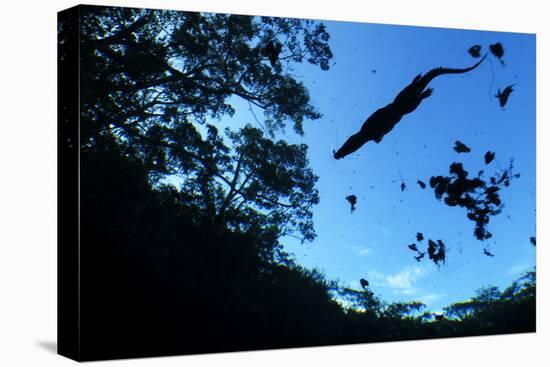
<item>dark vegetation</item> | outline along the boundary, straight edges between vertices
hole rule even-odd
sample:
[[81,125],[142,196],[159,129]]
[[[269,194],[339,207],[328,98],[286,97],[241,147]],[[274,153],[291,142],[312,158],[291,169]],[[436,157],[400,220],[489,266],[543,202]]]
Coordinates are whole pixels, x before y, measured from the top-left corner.
[[428,256],[428,259],[432,261],[435,265],[440,266],[444,264],[446,259],[446,249],[445,245],[442,240],[433,241],[432,239],[428,239],[428,243],[426,247],[426,251],[422,251],[419,249],[420,243],[424,238],[423,234],[419,232],[416,237],[418,244],[414,243],[409,244],[408,247],[410,250],[417,253],[413,258],[419,263],[425,256],[427,252]]
[[[476,177],[468,178],[469,174],[463,167],[462,163],[455,162],[450,165],[449,176],[438,175],[430,178],[430,187],[434,189],[435,197],[440,200],[443,199],[445,204],[452,207],[458,206],[466,210],[468,219],[475,222],[474,236],[479,240],[485,240],[491,238],[492,234],[488,231],[487,226],[491,217],[500,214],[503,208],[503,204],[499,194],[501,188],[509,186],[511,179],[519,177],[519,174],[513,174],[513,161],[511,161],[508,167],[500,172],[497,172],[486,181],[483,178],[484,171],[480,171]],[[487,162],[487,154],[485,158]]]
[[[306,61],[326,71],[332,55],[328,44],[329,36],[322,23],[293,19],[93,7],[84,7],[81,16],[81,226],[81,351],[84,359],[94,359],[303,346],[535,331],[535,276],[532,272],[502,292],[494,288],[483,290],[472,300],[449,306],[441,319],[420,311],[425,307],[419,302],[385,304],[369,290],[367,280],[361,279],[362,290],[346,288],[296,264],[278,241],[286,234],[308,242],[315,238],[311,209],[319,200],[315,184],[317,178],[308,166],[307,147],[273,139],[289,123],[301,134],[304,120],[320,118],[304,86],[289,73],[293,64]],[[505,182],[504,174],[489,186],[479,178],[470,180],[460,164],[453,164],[450,177],[431,178],[430,185],[447,204],[464,206],[483,232],[489,216],[499,209],[497,188]],[[234,114],[229,97],[239,97],[264,112],[264,124],[220,131],[216,126],[217,118]],[[427,251],[432,260],[444,261],[444,245],[430,240]],[[61,53],[68,30],[60,24]]]

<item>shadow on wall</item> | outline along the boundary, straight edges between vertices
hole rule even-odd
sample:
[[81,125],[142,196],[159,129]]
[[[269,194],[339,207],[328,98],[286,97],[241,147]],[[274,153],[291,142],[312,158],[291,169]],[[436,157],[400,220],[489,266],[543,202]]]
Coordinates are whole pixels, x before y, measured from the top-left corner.
[[39,341],[35,344],[49,352],[56,354],[57,354],[57,342],[55,341]]

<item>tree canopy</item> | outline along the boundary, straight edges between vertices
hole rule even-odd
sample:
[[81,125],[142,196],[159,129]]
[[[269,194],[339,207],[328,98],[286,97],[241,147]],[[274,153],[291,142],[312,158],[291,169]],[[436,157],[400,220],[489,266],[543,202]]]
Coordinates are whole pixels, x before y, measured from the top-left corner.
[[[327,71],[332,54],[328,44],[329,36],[322,23],[298,19],[138,9],[89,7],[81,15],[80,51],[81,63],[81,87],[82,149],[84,153],[103,149],[111,143],[121,146],[123,155],[140,161],[148,171],[153,183],[169,176],[178,176],[190,202],[202,208],[202,218],[215,218],[216,226],[230,225],[234,228],[261,226],[280,235],[296,235],[305,240],[314,239],[311,206],[320,201],[314,185],[317,178],[308,167],[306,145],[290,145],[283,141],[274,142],[269,139],[291,122],[295,131],[303,135],[303,121],[317,119],[322,115],[311,105],[308,90],[292,75],[293,65],[306,61]],[[233,115],[234,111],[229,99],[236,96],[263,110],[264,118],[259,127],[248,126],[235,131],[227,130],[222,136],[215,125],[220,118]],[[280,52],[276,58],[266,52],[266,45],[278,42]]]

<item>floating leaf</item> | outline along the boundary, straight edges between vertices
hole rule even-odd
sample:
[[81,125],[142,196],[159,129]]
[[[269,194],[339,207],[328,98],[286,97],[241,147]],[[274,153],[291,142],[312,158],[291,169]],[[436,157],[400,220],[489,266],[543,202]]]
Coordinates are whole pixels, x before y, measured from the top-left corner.
[[494,257],[494,254],[493,254],[486,249],[483,249],[484,256],[485,255],[489,257]]
[[356,209],[355,206],[357,202],[357,198],[356,196],[352,194],[353,195],[346,196],[346,200],[350,203],[351,207],[351,212],[352,212]]
[[495,96],[499,101],[500,106],[503,107],[507,104],[508,99],[510,95],[513,91],[513,86],[515,84],[508,86],[501,92],[500,88]]
[[491,45],[490,45],[489,49],[492,54],[499,59],[499,60],[504,66],[504,60],[503,62],[502,58],[504,54],[504,49],[501,43],[499,42],[496,43]]
[[485,163],[485,164],[489,164],[493,161],[495,157],[495,153],[488,150],[484,157]]
[[470,148],[465,145],[465,144],[457,140],[453,149],[458,153],[468,153],[472,150]]
[[413,251],[419,252],[418,251],[418,249],[416,244],[415,243],[411,243],[413,244],[408,245],[408,248],[412,250]]
[[481,50],[481,46],[479,45],[475,45],[471,47],[470,47],[468,51],[471,56],[475,58],[479,58],[481,56],[480,52]]

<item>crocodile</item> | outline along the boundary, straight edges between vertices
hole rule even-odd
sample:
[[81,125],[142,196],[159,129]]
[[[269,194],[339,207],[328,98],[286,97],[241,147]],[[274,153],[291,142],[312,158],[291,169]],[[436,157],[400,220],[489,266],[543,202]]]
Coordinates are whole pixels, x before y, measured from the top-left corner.
[[486,54],[482,59],[471,67],[461,69],[447,68],[441,67],[432,69],[423,75],[419,74],[415,77],[411,83],[398,93],[393,102],[379,109],[366,119],[361,128],[357,133],[349,137],[346,141],[334,154],[334,159],[340,159],[356,151],[366,143],[371,140],[379,143],[385,135],[389,133],[402,118],[406,114],[413,112],[419,106],[421,102],[432,94],[433,88],[427,88],[429,83],[435,78],[441,75],[448,74],[459,74],[468,72],[478,67],[485,60]]

